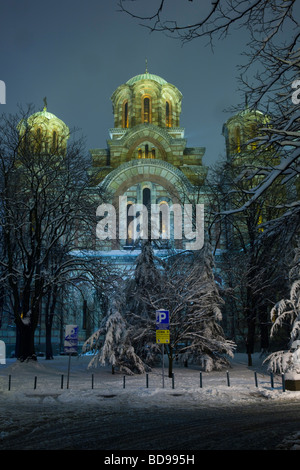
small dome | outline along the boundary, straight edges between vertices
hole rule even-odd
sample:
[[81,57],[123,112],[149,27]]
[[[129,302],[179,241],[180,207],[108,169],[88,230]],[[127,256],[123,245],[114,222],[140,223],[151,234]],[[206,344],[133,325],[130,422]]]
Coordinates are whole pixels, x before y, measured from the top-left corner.
[[163,85],[163,84],[167,84],[167,81],[160,77],[156,75],[146,72],[146,73],[134,76],[126,82],[126,84],[131,85],[141,80],[151,80],[155,81],[160,84]]
[[52,113],[48,112],[46,106],[45,106],[42,111],[35,112],[26,119],[22,119],[19,123],[17,127],[21,137],[27,135],[30,140],[32,148],[35,153],[40,153],[57,152],[62,155],[65,154],[68,138],[69,140],[70,132],[68,126],[60,119]]
[[51,120],[51,124],[55,124],[55,123],[59,125],[63,128],[67,129],[66,125],[63,121],[53,114],[47,111],[46,107],[44,107],[44,109],[33,114],[27,120],[29,124],[38,124],[39,122],[44,123],[48,121],[50,122]]

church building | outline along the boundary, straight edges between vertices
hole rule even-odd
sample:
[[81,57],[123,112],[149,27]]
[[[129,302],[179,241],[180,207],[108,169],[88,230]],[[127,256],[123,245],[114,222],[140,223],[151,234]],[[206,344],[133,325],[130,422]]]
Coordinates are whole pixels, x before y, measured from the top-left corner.
[[[184,128],[180,127],[180,121],[182,94],[176,87],[157,75],[151,74],[146,69],[145,73],[133,77],[116,89],[112,95],[114,127],[109,130],[109,138],[106,149],[91,149],[92,164],[90,175],[93,186],[101,185],[110,196],[111,202],[117,209],[120,196],[125,198],[127,223],[126,236],[120,236],[117,241],[109,240],[106,243],[97,239],[95,249],[105,251],[118,250],[127,250],[133,245],[134,239],[131,221],[130,206],[143,204],[147,209],[156,205],[160,215],[158,225],[161,242],[158,247],[169,247],[171,234],[165,235],[167,230],[166,221],[162,216],[165,208],[170,217],[170,226],[174,227],[173,205],[192,204],[205,204],[205,180],[209,169],[201,162],[206,149],[202,147],[188,147],[184,134]],[[178,248],[184,248],[184,243],[176,240],[174,245]]]

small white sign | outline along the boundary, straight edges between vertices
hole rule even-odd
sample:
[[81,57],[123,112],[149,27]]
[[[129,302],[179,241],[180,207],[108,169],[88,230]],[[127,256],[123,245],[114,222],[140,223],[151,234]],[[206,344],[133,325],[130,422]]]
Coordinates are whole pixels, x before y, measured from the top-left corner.
[[0,104],[6,104],[6,86],[4,81],[0,80]]
[[4,342],[5,341],[0,340],[0,364],[6,364],[6,346]]
[[70,354],[76,352],[77,352],[78,340],[78,325],[66,325],[65,330],[64,349],[65,353]]

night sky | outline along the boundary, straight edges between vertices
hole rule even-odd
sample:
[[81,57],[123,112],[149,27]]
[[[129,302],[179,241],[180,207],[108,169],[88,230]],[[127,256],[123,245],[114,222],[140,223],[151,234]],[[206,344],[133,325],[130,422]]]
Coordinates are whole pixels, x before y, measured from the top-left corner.
[[[241,55],[247,43],[248,34],[245,29],[233,30],[228,38],[215,43],[214,53],[205,40],[195,40],[183,46],[179,42],[160,33],[150,33],[135,20],[124,13],[118,12],[118,0],[16,0],[0,0],[0,79],[6,83],[6,105],[0,105],[0,113],[16,113],[18,104],[25,106],[31,102],[37,110],[43,109],[43,98],[47,96],[48,110],[60,118],[71,128],[80,128],[78,135],[86,136],[86,148],[105,148],[110,129],[114,124],[110,97],[117,87],[132,77],[145,72],[145,59],[147,58],[149,72],[160,76],[177,87],[183,95],[181,120],[180,125],[184,128],[188,147],[201,146],[207,147],[203,163],[210,165],[224,156],[225,144],[222,134],[222,125],[231,115],[226,109],[243,102],[244,98],[238,90],[237,66],[245,60]],[[184,23],[195,20],[196,13],[209,7],[212,2],[205,0],[169,0],[169,17],[179,19]],[[128,8],[139,8],[135,11],[142,14],[153,10],[160,0],[140,0],[128,3]]]

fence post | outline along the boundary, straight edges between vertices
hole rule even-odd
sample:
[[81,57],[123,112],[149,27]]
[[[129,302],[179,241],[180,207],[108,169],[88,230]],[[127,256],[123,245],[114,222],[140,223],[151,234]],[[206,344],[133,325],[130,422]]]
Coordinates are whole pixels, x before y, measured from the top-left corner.
[[123,376],[123,387],[125,390],[125,376]]
[[35,376],[34,381],[34,389],[36,389],[37,383],[37,376]]
[[175,387],[174,381],[175,377],[173,372],[172,375],[172,389],[176,388]]
[[9,375],[8,388],[9,392],[11,389],[11,375]]
[[202,388],[202,372],[200,372],[200,388]]
[[61,378],[61,389],[63,389],[64,376],[62,373]]
[[258,387],[257,374],[256,370],[254,373],[255,380],[255,384],[257,388]]
[[282,389],[284,393],[285,391],[285,376],[283,372],[282,374]]
[[146,375],[146,388],[150,387],[149,386],[149,383],[148,372]]
[[94,387],[94,374],[92,374],[92,390]]
[[229,373],[227,370],[227,384],[229,388],[230,386],[230,381],[229,377]]
[[270,375],[271,383],[271,387],[274,388],[274,385],[273,374],[271,371]]

